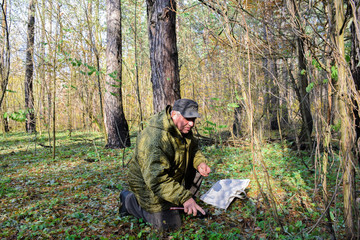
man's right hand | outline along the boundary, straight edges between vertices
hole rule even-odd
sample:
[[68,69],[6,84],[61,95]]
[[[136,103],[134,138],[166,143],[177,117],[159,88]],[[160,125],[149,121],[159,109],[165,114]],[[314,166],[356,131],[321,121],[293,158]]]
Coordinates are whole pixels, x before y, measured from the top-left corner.
[[183,204],[184,208],[184,212],[190,215],[196,216],[197,215],[197,211],[199,211],[204,215],[205,215],[205,211],[197,204],[193,198],[190,198]]

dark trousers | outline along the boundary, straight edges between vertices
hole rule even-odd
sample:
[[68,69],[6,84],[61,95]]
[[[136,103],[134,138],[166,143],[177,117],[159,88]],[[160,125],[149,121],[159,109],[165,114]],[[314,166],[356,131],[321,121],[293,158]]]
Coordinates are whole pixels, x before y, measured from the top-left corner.
[[[137,199],[133,193],[129,193],[126,198],[124,204],[127,211],[132,215],[138,218],[142,218],[143,220],[152,224],[155,228],[163,230],[166,229],[178,229],[181,225],[181,218],[178,210],[168,210],[154,213],[150,213],[143,209],[138,203]],[[185,184],[185,188],[189,190],[196,198],[199,194],[199,190],[203,177],[195,170],[194,173],[188,174],[186,178]]]

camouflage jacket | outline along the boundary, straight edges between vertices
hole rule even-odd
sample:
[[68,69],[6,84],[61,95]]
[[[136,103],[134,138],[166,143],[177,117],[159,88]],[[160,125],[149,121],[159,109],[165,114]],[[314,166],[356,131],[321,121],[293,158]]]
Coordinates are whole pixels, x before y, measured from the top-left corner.
[[184,184],[186,169],[192,167],[196,169],[201,162],[207,162],[204,156],[198,148],[198,143],[191,132],[184,137],[174,124],[170,116],[171,106],[167,106],[165,110],[157,114],[151,118],[148,125],[138,136],[134,156],[129,166],[129,172],[128,179],[131,190],[135,195],[141,207],[151,213],[167,210],[172,206],[182,205],[187,200],[192,197],[191,193],[184,188]]

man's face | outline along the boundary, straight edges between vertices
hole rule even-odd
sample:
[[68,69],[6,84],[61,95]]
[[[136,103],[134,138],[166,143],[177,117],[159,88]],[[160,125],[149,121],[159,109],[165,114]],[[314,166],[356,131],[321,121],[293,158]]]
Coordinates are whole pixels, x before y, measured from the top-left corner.
[[177,113],[173,112],[172,114],[172,118],[175,125],[179,130],[182,134],[186,134],[189,133],[195,124],[195,122],[196,118],[187,118],[183,117],[180,113]]

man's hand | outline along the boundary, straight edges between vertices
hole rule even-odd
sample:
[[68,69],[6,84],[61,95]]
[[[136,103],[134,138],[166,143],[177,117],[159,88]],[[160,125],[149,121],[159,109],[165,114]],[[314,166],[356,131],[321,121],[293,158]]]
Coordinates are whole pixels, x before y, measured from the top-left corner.
[[190,198],[183,204],[184,208],[184,212],[190,215],[196,216],[197,215],[197,211],[199,211],[204,215],[205,215],[205,211],[198,205],[197,204],[193,198]]
[[211,170],[207,164],[203,162],[202,163],[201,162],[197,168],[198,171],[202,176],[207,177],[211,171]]

